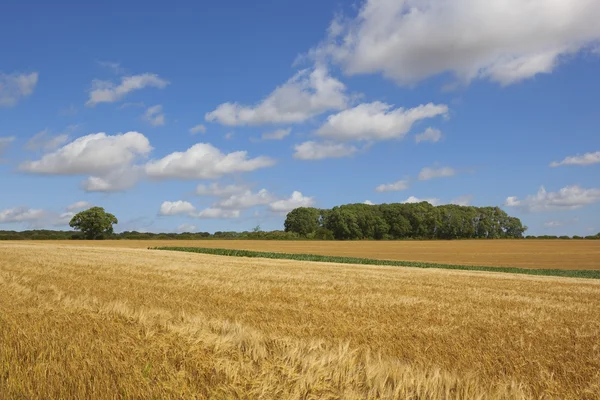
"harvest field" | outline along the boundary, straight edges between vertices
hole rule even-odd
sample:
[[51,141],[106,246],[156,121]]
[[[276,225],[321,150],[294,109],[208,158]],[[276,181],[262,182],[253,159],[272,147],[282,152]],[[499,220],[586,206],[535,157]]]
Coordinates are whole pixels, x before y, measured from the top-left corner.
[[600,270],[600,241],[588,240],[484,240],[432,241],[269,241],[253,240],[120,240],[118,241],[79,241],[75,242],[55,241],[38,241],[37,243],[46,244],[51,243],[59,246],[66,245],[138,248],[166,246],[236,249],[289,253],[311,254],[391,260],[416,261],[450,264],[516,267],[527,268],[568,269],[583,270]]
[[[52,243],[0,242],[0,398],[262,398],[266,399],[463,398],[554,398],[591,399],[600,397],[600,280],[443,270],[352,265],[228,257],[133,248],[157,244],[122,242],[101,242],[98,248],[71,242]],[[274,243],[254,242],[263,247]]]

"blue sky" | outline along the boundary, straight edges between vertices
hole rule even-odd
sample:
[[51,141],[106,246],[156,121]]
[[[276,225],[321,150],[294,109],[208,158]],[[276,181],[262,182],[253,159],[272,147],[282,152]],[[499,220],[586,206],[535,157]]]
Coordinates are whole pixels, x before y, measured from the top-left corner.
[[448,203],[499,206],[529,225],[529,234],[594,234],[600,231],[600,24],[600,3],[589,0],[550,3],[544,0],[457,0],[273,1],[247,2],[103,2],[98,5],[72,1],[6,1],[1,6],[0,43],[0,229],[66,228],[72,214],[90,205],[101,205],[120,219],[116,230],[165,231],[196,231],[281,229],[286,212],[298,206],[330,207],[355,202],[383,203],[427,200],[437,205]]

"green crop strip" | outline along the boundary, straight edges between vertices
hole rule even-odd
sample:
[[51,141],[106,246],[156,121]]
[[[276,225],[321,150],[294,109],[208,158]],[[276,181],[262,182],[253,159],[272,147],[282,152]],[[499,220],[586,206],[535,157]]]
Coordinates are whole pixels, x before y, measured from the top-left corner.
[[432,263],[408,261],[388,260],[383,260],[349,257],[328,256],[311,254],[295,254],[228,249],[185,247],[152,247],[148,249],[157,250],[180,251],[224,256],[275,259],[349,264],[372,265],[423,268],[432,268],[460,270],[510,273],[531,275],[569,277],[593,279],[600,279],[600,270],[569,270],[547,269],[532,269],[508,267],[476,266]]

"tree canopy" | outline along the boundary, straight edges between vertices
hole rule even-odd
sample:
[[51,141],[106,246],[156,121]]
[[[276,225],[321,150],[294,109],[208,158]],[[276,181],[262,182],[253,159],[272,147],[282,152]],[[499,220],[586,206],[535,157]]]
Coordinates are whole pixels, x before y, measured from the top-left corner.
[[112,214],[108,213],[101,207],[92,207],[90,209],[80,212],[73,217],[68,225],[76,230],[81,231],[87,240],[97,240],[113,234],[113,225],[118,223],[117,218]]
[[314,208],[298,208],[289,213],[284,224],[286,232],[293,232],[305,237],[321,237],[329,235],[338,240],[376,239],[426,239],[497,238],[521,238],[527,229],[518,218],[512,217],[498,207],[480,207],[451,205],[433,206],[426,202],[406,204],[399,203],[375,205],[351,204],[334,207],[330,210],[321,210]]

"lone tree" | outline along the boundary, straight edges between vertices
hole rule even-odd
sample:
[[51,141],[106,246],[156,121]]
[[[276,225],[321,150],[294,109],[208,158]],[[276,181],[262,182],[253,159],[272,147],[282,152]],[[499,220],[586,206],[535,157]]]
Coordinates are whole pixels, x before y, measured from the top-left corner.
[[103,239],[105,235],[111,235],[113,232],[113,224],[117,224],[118,222],[117,218],[112,214],[105,212],[104,208],[100,207],[93,207],[89,209],[81,212],[72,217],[69,225],[76,230],[81,231],[87,240],[94,240]]

